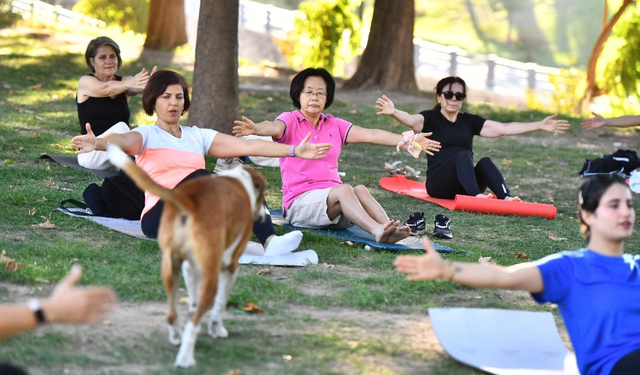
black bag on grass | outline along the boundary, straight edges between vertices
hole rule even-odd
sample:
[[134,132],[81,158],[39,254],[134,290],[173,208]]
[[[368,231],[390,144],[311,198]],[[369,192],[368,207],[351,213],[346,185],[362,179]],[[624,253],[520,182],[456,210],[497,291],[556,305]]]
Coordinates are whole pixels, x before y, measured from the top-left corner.
[[84,200],[95,216],[100,216],[118,218],[122,218],[132,220],[138,220],[144,207],[144,192],[138,188],[132,180],[121,171],[118,176],[109,177],[104,179],[102,186],[92,183],[84,190],[83,195]]
[[619,150],[610,155],[605,155],[597,159],[590,160],[586,160],[582,169],[578,174],[582,177],[587,177],[599,174],[610,174],[621,173],[629,176],[632,171],[640,167],[640,159],[635,151],[629,150]]

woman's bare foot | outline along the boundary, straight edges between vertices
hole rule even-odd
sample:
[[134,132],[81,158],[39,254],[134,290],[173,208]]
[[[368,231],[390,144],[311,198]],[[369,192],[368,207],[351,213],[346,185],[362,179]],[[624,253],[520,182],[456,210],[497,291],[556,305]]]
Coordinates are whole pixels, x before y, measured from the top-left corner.
[[395,243],[411,235],[411,231],[409,227],[405,225],[401,225],[400,221],[391,220],[391,221],[383,225],[383,229],[382,234],[378,237],[376,237],[376,241],[382,243]]
[[374,237],[377,242],[382,243],[389,243],[389,237],[396,231],[397,227],[397,225],[395,221],[392,220],[387,223],[382,225],[382,229],[378,235],[374,234]]
[[517,197],[514,197],[508,196],[504,198],[505,201],[509,201],[522,202],[522,199],[516,196]]
[[477,195],[474,197],[480,198],[484,198],[489,199],[494,197],[494,195],[490,193],[486,194],[485,193],[481,193]]

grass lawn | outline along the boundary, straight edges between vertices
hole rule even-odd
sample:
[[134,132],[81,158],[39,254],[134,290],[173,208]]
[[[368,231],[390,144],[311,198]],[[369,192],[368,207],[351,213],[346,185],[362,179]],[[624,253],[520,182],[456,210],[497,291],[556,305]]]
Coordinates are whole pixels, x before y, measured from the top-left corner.
[[[88,72],[82,54],[92,32],[79,36],[45,30],[0,29],[0,249],[23,266],[17,273],[0,269],[0,302],[8,303],[46,295],[75,262],[84,266],[83,284],[109,285],[116,289],[120,302],[116,313],[103,325],[88,327],[50,327],[0,343],[0,362],[11,362],[27,368],[31,374],[375,374],[460,374],[479,373],[452,360],[437,343],[425,310],[430,307],[482,307],[550,311],[559,316],[553,306],[537,306],[523,293],[470,289],[442,281],[410,283],[391,266],[396,254],[370,251],[306,232],[300,248],[317,250],[321,264],[302,269],[270,267],[270,273],[257,275],[263,267],[243,266],[226,314],[229,340],[214,340],[203,334],[196,345],[197,367],[189,371],[175,370],[172,365],[178,349],[168,343],[164,321],[164,293],[159,275],[159,249],[155,242],[128,237],[84,220],[71,218],[54,210],[66,198],[82,199],[83,190],[90,182],[101,182],[93,175],[38,160],[42,153],[73,154],[68,144],[79,128],[74,100],[78,78]],[[583,247],[576,219],[576,191],[581,181],[577,176],[584,160],[622,149],[638,149],[640,137],[637,131],[600,130],[588,133],[580,131],[579,120],[571,118],[572,128],[565,136],[537,134],[499,139],[475,139],[476,156],[490,156],[501,169],[512,191],[526,201],[555,204],[559,214],[552,220],[446,211],[438,206],[382,190],[376,181],[385,176],[383,166],[386,161],[400,160],[424,172],[427,160],[378,146],[352,144],[342,150],[340,170],[346,172],[345,182],[366,185],[394,219],[406,220],[411,212],[425,211],[430,231],[435,213],[450,215],[455,238],[445,244],[463,251],[446,257],[453,260],[473,262],[488,256],[505,266],[523,261],[514,254],[521,253],[534,260],[559,251]],[[336,100],[328,112],[362,126],[381,128],[396,132],[404,130],[390,118],[375,116],[374,101],[378,94],[338,91]],[[242,114],[256,121],[271,119],[291,108],[287,92],[240,92]],[[154,65],[179,71],[192,81],[192,67],[167,63],[167,59],[141,60],[133,52],[141,41],[121,35],[112,35],[123,47],[124,66],[119,73],[129,75]],[[466,110],[500,121],[536,120],[549,114],[470,103]],[[268,180],[268,204],[275,208],[281,204],[279,171],[263,167],[262,171]],[[413,113],[432,106],[431,99],[405,98],[396,105]],[[131,100],[132,124],[151,124],[154,120],[142,114],[139,96]],[[250,301],[265,309],[265,314],[247,315],[236,308]],[[636,233],[627,243],[627,252],[639,253],[640,239]],[[49,219],[56,229],[33,227]],[[216,159],[207,157],[208,169],[212,169]],[[251,77],[243,77],[241,82],[253,82]],[[635,194],[636,209],[640,198]]]

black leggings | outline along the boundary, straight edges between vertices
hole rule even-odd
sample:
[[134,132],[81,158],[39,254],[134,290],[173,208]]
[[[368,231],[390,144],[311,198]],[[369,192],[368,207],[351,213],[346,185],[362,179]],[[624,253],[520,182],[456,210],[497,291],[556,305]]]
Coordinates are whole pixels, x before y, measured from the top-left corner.
[[474,167],[473,160],[473,154],[469,151],[461,151],[438,168],[436,172],[429,175],[426,187],[428,193],[431,197],[438,198],[453,199],[457,194],[475,196],[484,192],[487,187],[500,199],[510,196],[510,192],[501,173],[490,158],[486,157],[481,159]]
[[[141,221],[142,232],[148,237],[157,238],[159,225],[164,205],[164,201],[161,200],[144,215]],[[268,214],[264,221],[254,221],[253,226],[253,232],[263,245],[270,236],[276,234],[270,217]],[[193,172],[183,179],[177,186],[179,186],[185,182],[192,179],[204,176],[211,176],[209,171],[201,169]]]
[[637,349],[626,355],[619,360],[613,368],[609,375],[621,375],[636,374],[640,373],[640,349]]

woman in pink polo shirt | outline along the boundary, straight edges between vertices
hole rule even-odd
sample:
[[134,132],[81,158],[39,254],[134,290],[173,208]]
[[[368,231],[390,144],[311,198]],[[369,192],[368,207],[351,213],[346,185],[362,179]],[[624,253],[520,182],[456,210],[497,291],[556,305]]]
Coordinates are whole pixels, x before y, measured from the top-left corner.
[[[205,168],[204,154],[219,157],[253,156],[284,157],[288,155],[312,159],[322,159],[331,145],[325,143],[307,144],[308,137],[296,146],[282,145],[260,140],[241,140],[214,130],[180,125],[179,121],[190,105],[188,86],[185,78],[173,71],[161,70],[151,76],[144,90],[142,99],[145,112],[149,115],[157,114],[156,124],[149,126],[139,126],[130,132],[122,134],[111,134],[101,137],[96,137],[87,123],[87,135],[74,137],[71,142],[71,146],[81,149],[77,153],[85,153],[97,150],[105,150],[109,143],[117,144],[127,154],[137,156],[136,163],[156,182],[162,186],[171,189],[190,179],[211,174]],[[271,221],[254,222],[254,232],[264,246],[266,254],[295,250],[300,242],[302,235],[299,231],[291,232],[283,236],[276,236]],[[141,217],[141,224],[144,234],[149,237],[157,237],[161,215],[164,205],[158,196],[145,192],[145,205]]]
[[[271,136],[277,143],[298,144],[310,134],[312,143],[325,142],[333,145],[326,158],[313,160],[303,160],[299,158],[280,158],[280,165],[283,184],[283,209],[286,219],[291,225],[310,228],[316,228],[334,226],[342,227],[347,221],[359,226],[373,235],[378,242],[395,243],[411,234],[409,227],[400,225],[400,221],[390,220],[383,208],[371,195],[366,186],[360,185],[354,187],[348,184],[343,184],[338,175],[338,163],[341,147],[349,143],[368,143],[391,146],[395,146],[403,140],[401,135],[377,129],[362,128],[323,112],[333,101],[335,89],[335,81],[329,72],[321,68],[308,68],[296,75],[291,82],[290,95],[294,105],[298,110],[291,112],[283,112],[274,122],[266,121],[255,125],[250,119],[243,117],[243,121],[237,121],[233,131],[238,136],[254,135]],[[423,134],[417,140],[428,155],[439,150],[439,143],[428,139]]]

